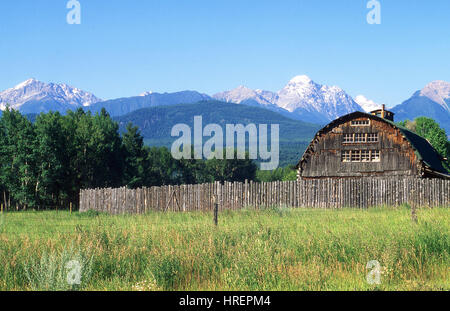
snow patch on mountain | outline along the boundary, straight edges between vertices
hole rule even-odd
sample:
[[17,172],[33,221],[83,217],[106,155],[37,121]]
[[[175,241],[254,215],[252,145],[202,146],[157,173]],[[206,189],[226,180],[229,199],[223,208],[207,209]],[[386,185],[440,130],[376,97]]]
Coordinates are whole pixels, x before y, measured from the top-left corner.
[[243,102],[248,100],[252,100],[256,101],[259,105],[267,106],[274,105],[273,101],[274,102],[277,98],[277,94],[269,91],[259,90],[260,89],[254,90],[242,85],[230,91],[221,92],[211,96],[215,99],[227,102],[239,104]]
[[138,95],[142,97],[144,96],[148,96],[154,93],[153,91],[146,91],[148,92],[144,92],[140,94]]
[[300,75],[296,76],[289,81],[290,84],[308,84],[312,82],[312,80],[306,75]]
[[428,98],[442,106],[446,110],[450,112],[449,106],[447,103],[450,98],[450,83],[445,81],[437,80],[429,83],[420,91],[419,96],[423,96]]
[[381,109],[382,105],[377,103],[372,100],[367,99],[364,95],[359,95],[354,98],[355,102],[359,104],[364,110],[366,112],[370,112],[379,109]]

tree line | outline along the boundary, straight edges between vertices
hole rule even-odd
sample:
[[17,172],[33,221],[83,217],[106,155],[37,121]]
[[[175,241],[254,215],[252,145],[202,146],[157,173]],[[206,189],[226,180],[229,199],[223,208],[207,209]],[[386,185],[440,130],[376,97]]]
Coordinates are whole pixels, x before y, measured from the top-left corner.
[[11,209],[42,208],[67,208],[70,203],[77,207],[80,189],[114,187],[124,186],[132,188],[179,184],[193,184],[220,181],[240,181],[255,179],[257,167],[251,159],[217,160],[175,160],[168,149],[164,147],[149,147],[144,145],[144,141],[137,127],[128,124],[124,133],[119,134],[119,126],[104,109],[96,114],[79,109],[75,111],[68,111],[66,115],[62,115],[58,112],[42,113],[32,122],[25,116],[13,109],[7,108],[0,118],[0,201],[3,206]]
[[[144,145],[144,140],[137,127],[129,123],[123,133],[119,133],[119,124],[112,119],[104,108],[96,114],[79,109],[62,115],[58,112],[42,113],[32,121],[14,109],[7,108],[0,117],[0,202],[4,207],[20,209],[27,208],[67,208],[70,202],[77,207],[80,189],[114,187],[125,187],[133,188],[180,184],[193,184],[214,182],[255,180],[259,181],[296,180],[296,169],[292,166],[269,171],[259,171],[255,162],[247,158],[243,160],[234,159],[190,160],[186,159],[176,160],[166,147],[149,147]],[[450,169],[450,145],[445,132],[431,119],[421,117],[400,124],[428,139],[439,153],[445,158],[443,166]]]

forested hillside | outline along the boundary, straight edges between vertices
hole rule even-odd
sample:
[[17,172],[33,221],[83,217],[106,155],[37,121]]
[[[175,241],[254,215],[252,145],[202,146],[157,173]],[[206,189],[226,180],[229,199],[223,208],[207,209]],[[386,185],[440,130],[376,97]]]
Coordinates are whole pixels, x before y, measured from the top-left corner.
[[204,101],[195,104],[168,106],[161,106],[137,110],[124,116],[113,118],[119,122],[120,132],[125,131],[126,125],[130,122],[139,127],[147,145],[155,146],[164,146],[169,147],[176,138],[171,136],[171,130],[174,125],[181,123],[186,124],[193,128],[194,116],[201,115],[203,122],[203,126],[212,123],[220,124],[225,133],[225,124],[241,124],[246,125],[252,123],[257,125],[262,124],[268,124],[269,129],[271,124],[279,124],[280,132],[280,166],[285,166],[289,164],[296,164],[314,135],[321,126],[291,119],[266,109],[244,105],[225,103],[217,101]]

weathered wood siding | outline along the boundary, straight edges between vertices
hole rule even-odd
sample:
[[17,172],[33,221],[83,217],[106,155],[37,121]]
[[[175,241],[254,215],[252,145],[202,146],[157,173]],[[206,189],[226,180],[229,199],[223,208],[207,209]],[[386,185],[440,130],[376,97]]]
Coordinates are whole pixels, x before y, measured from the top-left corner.
[[220,210],[228,209],[233,210],[249,207],[263,208],[273,206],[305,207],[318,208],[336,208],[349,207],[366,208],[385,205],[394,206],[406,203],[413,204],[417,206],[450,206],[450,180],[436,179],[423,179],[410,177],[388,178],[322,179],[283,182],[257,183],[253,182],[245,183],[233,183],[171,186],[155,187],[132,190],[124,188],[114,189],[98,189],[82,190],[80,194],[80,211],[96,210],[113,214],[130,213],[144,213],[150,211],[212,211],[214,206],[214,196],[217,196]]
[[[299,176],[305,178],[328,177],[347,177],[370,176],[392,176],[396,175],[409,176],[418,176],[419,172],[416,156],[408,141],[402,136],[401,132],[385,122],[371,119],[369,126],[351,126],[351,120],[331,128],[328,132],[323,133],[315,138],[311,150],[305,154],[307,160],[302,162],[300,167]],[[341,153],[345,150],[380,150],[380,162],[342,162],[341,157]],[[343,134],[347,134],[356,133],[378,133],[378,142],[370,143],[349,143],[343,144]],[[356,118],[355,120],[367,120],[367,118]]]

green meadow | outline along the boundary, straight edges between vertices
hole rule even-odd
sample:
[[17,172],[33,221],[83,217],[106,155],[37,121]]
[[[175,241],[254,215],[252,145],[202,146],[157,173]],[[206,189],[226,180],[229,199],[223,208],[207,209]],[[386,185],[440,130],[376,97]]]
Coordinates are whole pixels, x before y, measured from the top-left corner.
[[[212,213],[189,212],[185,213],[151,213],[143,215],[123,215],[113,216],[92,212],[84,213],[60,211],[12,212],[0,214],[0,290],[20,291],[25,290],[149,290],[153,291],[166,290],[284,290],[293,291],[318,290],[450,290],[450,210],[446,208],[420,208],[417,213],[417,222],[412,221],[410,208],[404,206],[399,208],[387,207],[364,210],[352,209],[327,210],[321,209],[292,209],[279,207],[263,210],[246,209],[239,211],[225,211],[220,213],[218,227],[214,226]],[[373,259],[380,263],[379,267],[367,266]],[[375,275],[379,275],[379,282],[373,280]],[[78,271],[73,261],[80,265]]]

